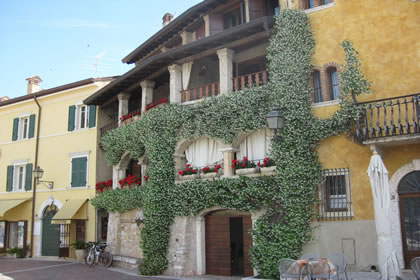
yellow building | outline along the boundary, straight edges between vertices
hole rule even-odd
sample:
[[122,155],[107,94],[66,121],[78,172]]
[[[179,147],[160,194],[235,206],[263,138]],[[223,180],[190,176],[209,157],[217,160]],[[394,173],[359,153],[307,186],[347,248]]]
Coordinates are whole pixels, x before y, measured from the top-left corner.
[[[95,196],[95,185],[97,181],[108,179],[106,174],[111,174],[109,168],[96,166],[97,157],[101,156],[97,140],[98,136],[97,123],[98,112],[95,106],[83,105],[82,100],[110,82],[112,78],[87,79],[46,90],[39,90],[40,77],[36,76],[28,79],[28,95],[0,102],[0,179],[0,250],[4,253],[7,249],[32,246],[32,256],[51,256],[74,257],[74,251],[69,244],[78,240],[92,241],[97,239],[98,232],[96,222],[96,210],[86,202]],[[43,170],[43,176],[37,182],[32,171],[37,167]]]

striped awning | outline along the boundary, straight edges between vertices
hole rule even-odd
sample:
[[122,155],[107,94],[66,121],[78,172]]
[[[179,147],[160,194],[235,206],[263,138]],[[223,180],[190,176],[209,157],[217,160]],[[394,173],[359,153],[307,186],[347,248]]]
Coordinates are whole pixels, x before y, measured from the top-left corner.
[[[51,221],[51,224],[70,224],[76,214],[83,205],[87,200],[88,199],[83,199],[81,200],[68,200],[63,206],[53,217]],[[88,217],[84,217],[85,220]]]
[[6,213],[8,211],[14,208],[28,200],[29,199],[12,199],[10,200],[0,200],[0,217],[3,217]]

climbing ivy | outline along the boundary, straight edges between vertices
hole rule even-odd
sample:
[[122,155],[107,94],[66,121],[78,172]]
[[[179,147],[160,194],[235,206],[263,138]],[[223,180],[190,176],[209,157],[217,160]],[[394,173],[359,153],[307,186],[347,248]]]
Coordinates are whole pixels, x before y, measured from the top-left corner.
[[[129,152],[132,158],[138,158],[146,152],[150,162],[148,171],[149,181],[144,187],[128,190],[115,190],[99,194],[91,203],[96,207],[105,208],[112,212],[140,208],[144,209],[145,218],[141,244],[144,255],[144,263],[140,272],[145,275],[158,275],[168,267],[167,257],[170,234],[169,226],[173,223],[174,217],[196,214],[202,210],[213,206],[244,211],[266,209],[266,213],[258,219],[252,231],[255,245],[251,248],[251,257],[254,266],[263,278],[278,278],[277,261],[281,258],[295,258],[300,254],[302,247],[310,238],[316,188],[320,182],[321,167],[315,150],[321,139],[344,132],[358,116],[359,111],[354,97],[369,90],[369,84],[360,73],[360,65],[356,52],[348,40],[343,43],[347,63],[341,76],[342,94],[340,109],[331,118],[320,120],[312,115],[309,80],[312,69],[311,58],[315,44],[307,15],[301,11],[285,10],[277,18],[267,55],[270,80],[266,85],[247,89],[215,98],[210,98],[191,106],[167,104],[151,110],[136,122],[110,132],[101,139],[109,165],[117,165],[124,153]],[[205,181],[197,180],[175,184],[175,166],[173,157],[177,142],[181,139],[193,139],[203,136],[214,138],[228,144],[232,143],[239,134],[267,127],[265,116],[274,107],[278,107],[284,114],[286,121],[285,127],[279,132],[279,141],[272,143],[271,154],[277,164],[275,175],[255,178],[245,177]]]

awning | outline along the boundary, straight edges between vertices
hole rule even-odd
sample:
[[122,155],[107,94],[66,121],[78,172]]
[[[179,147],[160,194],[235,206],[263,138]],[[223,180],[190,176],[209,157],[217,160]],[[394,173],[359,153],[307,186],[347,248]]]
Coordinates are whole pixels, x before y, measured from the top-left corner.
[[29,199],[15,199],[13,200],[0,200],[0,217],[2,217],[4,216],[6,212],[19,205],[28,200]]
[[63,206],[53,217],[51,221],[51,224],[70,224],[72,219],[74,219],[74,217],[79,210],[87,200],[88,199],[84,199],[82,200],[68,200]]

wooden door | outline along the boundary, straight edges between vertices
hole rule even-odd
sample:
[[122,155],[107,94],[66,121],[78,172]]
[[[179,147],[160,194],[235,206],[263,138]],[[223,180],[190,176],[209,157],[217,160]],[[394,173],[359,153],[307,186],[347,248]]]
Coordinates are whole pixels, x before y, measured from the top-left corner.
[[206,251],[206,274],[227,276],[231,276],[231,267],[230,244],[230,216],[207,216],[205,220]]
[[45,210],[42,223],[42,248],[41,252],[42,256],[59,256],[60,238],[60,229],[59,225],[51,224],[52,217],[56,214],[58,210],[55,205],[51,205]]
[[244,250],[244,275],[247,276],[251,276],[253,275],[253,271],[252,264],[250,260],[250,254],[249,249],[252,244],[252,236],[250,230],[251,232],[252,226],[252,221],[250,216],[243,216],[243,230]]

